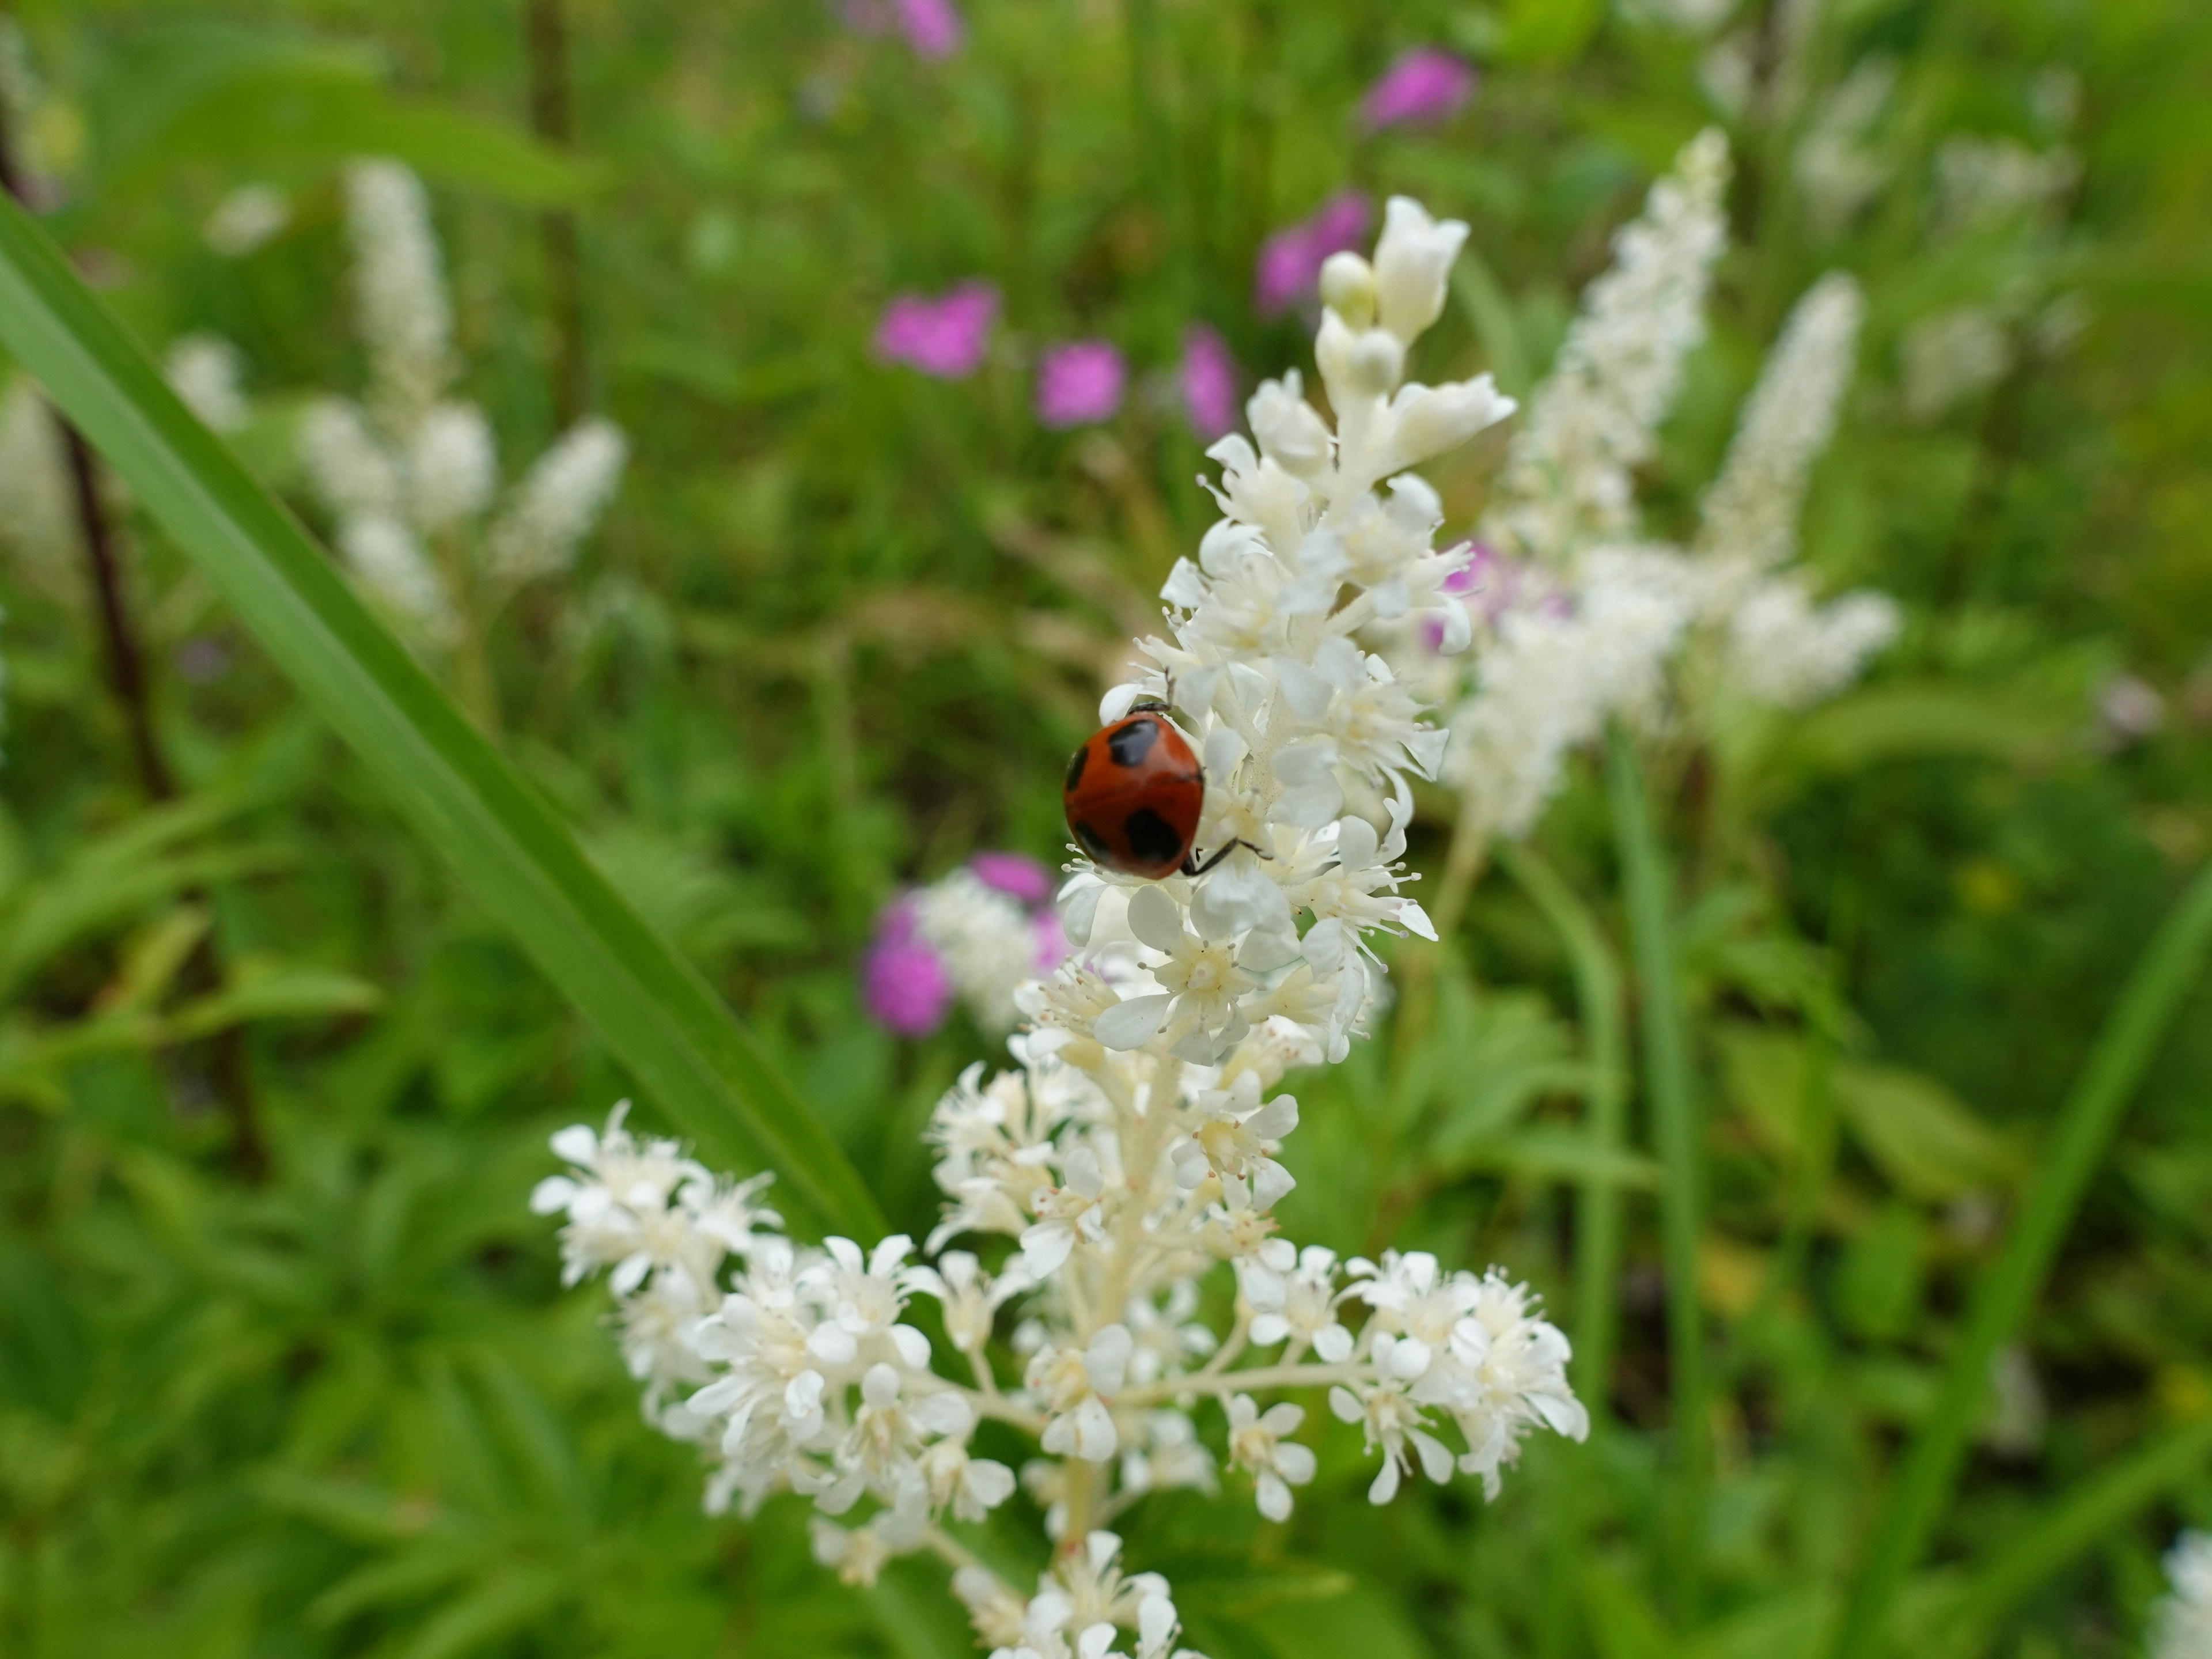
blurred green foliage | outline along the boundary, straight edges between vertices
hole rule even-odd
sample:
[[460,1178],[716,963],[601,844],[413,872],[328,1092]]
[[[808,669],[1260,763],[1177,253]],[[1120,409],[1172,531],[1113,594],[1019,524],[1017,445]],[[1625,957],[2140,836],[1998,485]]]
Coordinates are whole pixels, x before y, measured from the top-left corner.
[[[850,967],[877,905],[982,845],[1053,854],[1057,761],[1210,515],[1170,368],[1184,326],[1218,326],[1255,371],[1298,360],[1296,320],[1251,315],[1260,239],[1344,184],[1409,192],[1474,223],[1477,266],[1432,345],[1430,375],[1490,366],[1525,386],[1645,181],[1711,118],[1706,43],[1595,3],[1389,8],[1277,0],[974,1],[963,52],[940,64],[842,27],[835,8],[570,0],[575,154],[530,137],[523,17],[495,0],[16,7],[46,96],[21,138],[64,189],[48,221],[149,343],[219,331],[276,429],[237,446],[280,489],[295,485],[281,427],[288,397],[357,382],[333,167],[364,149],[409,161],[436,187],[470,386],[518,453],[556,430],[539,216],[572,208],[595,399],[630,431],[633,467],[608,530],[563,592],[530,596],[495,641],[507,744],[613,880],[745,1013],[896,1221],[924,1228],[935,1197],[915,1137],[929,1103],[987,1051],[965,1029],[901,1045],[860,1016]],[[1172,1562],[1190,1638],[1214,1656],[1810,1655],[1833,1617],[1903,1437],[1925,1418],[1970,1288],[2126,971],[2212,842],[2212,16],[2163,0],[1745,0],[1739,22],[1770,49],[1808,19],[1794,92],[1735,125],[1737,246],[1650,485],[1659,527],[1680,527],[1788,304],[1821,270],[1855,272],[1871,300],[1856,391],[1807,524],[1813,564],[1900,595],[1911,621],[1866,689],[1726,735],[1688,775],[1651,781],[1683,913],[1674,943],[1708,1160],[1697,1285],[1712,1349],[1704,1584],[1671,1571],[1660,1178],[1640,1093],[1629,1149],[1583,1132],[1598,1078],[1572,944],[1534,882],[1495,872],[1387,1024],[1334,1072],[1304,1080],[1293,1235],[1496,1260],[1531,1278],[1571,1329],[1577,1206],[1600,1188],[1625,1194],[1613,1425],[1585,1448],[1540,1443],[1498,1504],[1431,1492],[1370,1510],[1348,1430],[1315,1423],[1322,1474],[1286,1529],[1237,1500],[1150,1499],[1125,1518],[1139,1562]],[[161,739],[180,798],[140,793],[82,580],[68,546],[15,546],[0,573],[9,723],[0,774],[0,1653],[444,1656],[801,1652],[942,1656],[967,1650],[937,1581],[921,1566],[842,1591],[783,1507],[746,1524],[698,1516],[690,1456],[639,1422],[592,1292],[558,1291],[550,1235],[524,1205],[544,1139],[629,1083],[215,605],[205,583],[118,500]],[[2212,992],[2199,987],[2067,1237],[1930,1560],[1899,1605],[1899,1638],[1918,1653],[2117,1656],[2133,1650],[2174,1527],[2212,1522]],[[867,351],[892,290],[987,274],[1006,292],[1007,330],[983,373],[946,386],[885,369]],[[2067,148],[2081,168],[2052,210],[1947,228],[1937,187],[1945,140],[1965,132]],[[1838,224],[1812,210],[1794,159],[1833,89],[1870,59],[1895,66],[1869,140],[1879,189]],[[1114,339],[1141,372],[1113,424],[1069,436],[1029,418],[1023,356],[1056,337]],[[1486,78],[1474,106],[1443,130],[1369,135],[1360,89],[1397,49],[1436,41],[1472,55]],[[1933,415],[1912,409],[1907,344],[1916,324],[1962,306],[1996,317],[2009,366]],[[1537,839],[1626,961],[1604,791],[1594,767]],[[232,187],[270,179],[292,193],[291,226],[237,261],[199,228]],[[2124,742],[2098,697],[2118,673],[2163,695],[2162,726]],[[1455,526],[1478,508],[1487,454],[1440,479]],[[240,1033],[250,1091],[216,1080],[224,1033]]]

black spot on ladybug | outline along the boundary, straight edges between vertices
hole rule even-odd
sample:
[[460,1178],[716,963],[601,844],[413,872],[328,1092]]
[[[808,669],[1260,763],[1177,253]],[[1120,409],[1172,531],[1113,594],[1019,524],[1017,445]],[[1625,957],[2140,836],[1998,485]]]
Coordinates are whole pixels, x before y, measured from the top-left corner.
[[1085,769],[1090,745],[1086,743],[1076,750],[1068,764],[1064,781],[1064,792],[1072,793],[1077,788]]
[[1086,822],[1079,822],[1073,825],[1074,833],[1087,854],[1096,861],[1105,862],[1109,855],[1109,849],[1097,830]]
[[1133,768],[1142,762],[1158,739],[1159,728],[1156,721],[1148,719],[1140,719],[1129,721],[1109,735],[1106,742],[1114,763],[1123,768]]
[[1148,864],[1176,862],[1183,851],[1182,837],[1155,811],[1146,805],[1132,811],[1124,821],[1124,835],[1130,849],[1139,861]]

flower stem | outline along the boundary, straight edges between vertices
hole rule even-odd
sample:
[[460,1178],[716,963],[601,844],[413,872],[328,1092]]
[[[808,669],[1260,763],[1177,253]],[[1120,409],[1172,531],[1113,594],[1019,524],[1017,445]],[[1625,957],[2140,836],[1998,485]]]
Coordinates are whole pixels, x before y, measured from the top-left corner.
[[1156,1404],[1186,1394],[1200,1393],[1218,1397],[1254,1390],[1317,1387],[1367,1380],[1370,1370],[1364,1363],[1351,1362],[1341,1364],[1279,1364],[1232,1371],[1187,1373],[1124,1390],[1115,1396],[1114,1404],[1125,1407]]
[[[1538,906],[1566,950],[1575,978],[1589,1073],[1588,1131],[1592,1158],[1605,1164],[1621,1150],[1626,1137],[1627,1098],[1622,972],[1596,917],[1547,860],[1523,844],[1501,844],[1499,863]],[[1576,1206],[1576,1354],[1577,1390],[1590,1410],[1594,1426],[1607,1417],[1612,1366],[1619,1326],[1618,1290],[1623,1229],[1621,1188],[1614,1182],[1593,1178],[1584,1182]]]
[[1632,741],[1618,725],[1608,733],[1606,769],[1638,981],[1645,1092],[1664,1175],[1661,1200],[1674,1463],[1672,1581],[1680,1624],[1693,1628],[1698,1607],[1708,1433],[1705,1358],[1696,1273],[1702,1197],[1700,1128],[1692,1084],[1686,1026],[1676,970],[1674,911],[1669,872],[1647,802]]

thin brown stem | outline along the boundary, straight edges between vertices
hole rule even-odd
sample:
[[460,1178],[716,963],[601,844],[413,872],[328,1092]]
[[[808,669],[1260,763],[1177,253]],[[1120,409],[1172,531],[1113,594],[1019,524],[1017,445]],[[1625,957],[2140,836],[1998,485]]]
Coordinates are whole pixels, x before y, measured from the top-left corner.
[[[564,428],[580,419],[588,404],[588,380],[585,349],[580,251],[578,222],[573,209],[551,207],[541,216],[540,228],[544,252],[553,337],[552,392],[556,416]],[[526,0],[525,18],[532,128],[548,144],[564,150],[574,145],[574,125],[567,27],[561,0]]]
[[[105,501],[98,459],[81,433],[57,410],[52,411],[64,448],[81,540],[97,605],[110,690],[122,713],[141,789],[150,803],[166,802],[176,797],[176,784],[159,742],[144,658],[127,601],[118,539]],[[269,1168],[269,1151],[252,1088],[242,1028],[234,1025],[216,1033],[206,1043],[206,1085],[222,1103],[232,1130],[232,1158],[238,1174],[251,1183],[262,1180]],[[206,996],[220,988],[224,976],[211,932],[203,935],[179,974],[179,988],[189,997]],[[28,208],[33,204],[29,182],[14,155],[8,108],[0,99],[0,186]],[[186,892],[186,900],[204,900],[204,892]]]
[[76,428],[56,412],[54,417],[64,447],[82,543],[100,617],[109,684],[124,720],[142,791],[153,801],[165,801],[175,796],[175,786],[155,735],[143,660],[127,608],[113,529],[106,508],[96,458]]

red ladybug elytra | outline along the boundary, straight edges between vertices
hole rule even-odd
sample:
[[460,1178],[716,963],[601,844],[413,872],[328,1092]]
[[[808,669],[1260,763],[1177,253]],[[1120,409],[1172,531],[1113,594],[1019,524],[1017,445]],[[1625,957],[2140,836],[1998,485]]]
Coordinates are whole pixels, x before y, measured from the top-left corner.
[[1155,700],[1141,700],[1124,717],[1094,733],[1073,755],[1065,775],[1063,795],[1066,821],[1078,842],[1097,864],[1121,872],[1155,879],[1176,872],[1200,874],[1231,850],[1225,847],[1204,866],[1194,861],[1193,845],[1201,815],[1205,787],[1202,769],[1184,738],[1161,716],[1168,706]]

